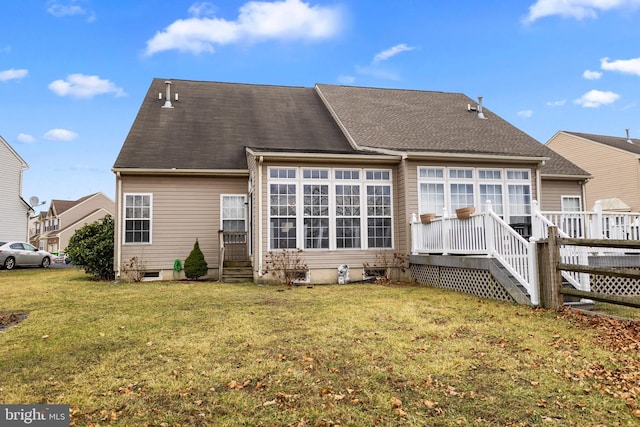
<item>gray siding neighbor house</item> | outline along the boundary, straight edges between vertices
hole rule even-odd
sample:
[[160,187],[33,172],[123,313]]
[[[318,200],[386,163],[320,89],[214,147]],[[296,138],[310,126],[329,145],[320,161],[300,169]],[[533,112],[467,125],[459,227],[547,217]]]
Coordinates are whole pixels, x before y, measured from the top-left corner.
[[0,182],[0,241],[8,241],[12,240],[27,241],[28,237],[28,222],[30,213],[33,213],[33,209],[22,197],[22,187],[23,171],[28,169],[28,165],[6,141],[0,135],[0,170],[3,178]]
[[509,223],[530,225],[532,200],[538,200],[545,210],[560,209],[561,193],[582,197],[582,186],[589,174],[461,93],[355,87],[319,84],[312,88],[195,81],[154,79],[112,169],[116,176],[115,274],[122,274],[124,265],[135,256],[144,263],[147,278],[184,277],[171,272],[176,259],[185,260],[197,239],[207,261],[211,278],[230,279],[235,262],[246,261],[255,283],[269,282],[273,278],[265,272],[268,254],[283,249],[301,249],[308,271],[301,279],[316,283],[337,283],[339,265],[350,265],[350,280],[361,279],[364,265],[410,253],[410,222],[413,214],[432,212],[439,216],[452,214],[457,208],[469,206],[482,210],[487,199],[492,201],[494,210]]

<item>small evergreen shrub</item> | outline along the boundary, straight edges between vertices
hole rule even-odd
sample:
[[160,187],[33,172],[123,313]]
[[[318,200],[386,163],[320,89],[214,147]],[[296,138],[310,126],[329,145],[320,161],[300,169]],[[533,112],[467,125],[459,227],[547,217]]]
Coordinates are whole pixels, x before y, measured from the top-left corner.
[[101,220],[84,226],[76,231],[70,239],[68,245],[65,250],[66,255],[71,259],[74,265],[84,267],[85,272],[100,280],[111,280],[115,277],[114,266],[114,220],[109,214]]
[[189,254],[184,263],[184,270],[185,276],[189,279],[197,280],[197,279],[206,275],[208,271],[208,266],[203,254],[200,249],[198,240],[196,239],[193,250]]

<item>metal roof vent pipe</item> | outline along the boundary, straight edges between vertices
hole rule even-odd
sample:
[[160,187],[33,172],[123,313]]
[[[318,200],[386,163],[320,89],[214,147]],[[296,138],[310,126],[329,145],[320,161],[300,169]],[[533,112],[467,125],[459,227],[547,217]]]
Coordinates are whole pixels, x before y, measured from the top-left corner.
[[486,119],[486,118],[483,113],[482,106],[482,96],[478,96],[478,100],[477,117],[480,119]]
[[173,108],[171,101],[171,81],[165,81],[166,91],[165,98],[165,102],[162,108]]
[[627,142],[633,144],[633,142],[630,138],[629,133],[629,129],[627,128],[628,129],[624,129],[626,130],[626,134]]

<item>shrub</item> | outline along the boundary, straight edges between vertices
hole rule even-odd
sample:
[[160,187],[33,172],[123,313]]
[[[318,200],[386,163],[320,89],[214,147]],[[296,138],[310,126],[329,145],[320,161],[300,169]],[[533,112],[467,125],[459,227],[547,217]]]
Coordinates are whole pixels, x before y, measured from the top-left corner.
[[108,215],[101,220],[85,226],[77,230],[71,238],[68,245],[65,250],[66,255],[70,258],[73,264],[84,267],[85,272],[100,280],[111,280],[115,277],[114,268],[114,222],[112,216]]
[[146,263],[142,261],[136,256],[133,256],[129,261],[125,263],[122,269],[122,274],[125,279],[129,281],[137,282],[141,282],[144,278],[145,274]]
[[266,266],[263,274],[272,274],[280,284],[291,286],[295,284],[296,280],[303,278],[308,270],[308,266],[304,261],[302,254],[302,249],[292,250],[284,249],[280,251],[271,251],[267,253],[265,262]]
[[197,279],[206,275],[208,271],[208,266],[203,254],[199,247],[199,243],[197,239],[196,240],[194,247],[186,259],[184,263],[184,273],[187,278],[197,280]]

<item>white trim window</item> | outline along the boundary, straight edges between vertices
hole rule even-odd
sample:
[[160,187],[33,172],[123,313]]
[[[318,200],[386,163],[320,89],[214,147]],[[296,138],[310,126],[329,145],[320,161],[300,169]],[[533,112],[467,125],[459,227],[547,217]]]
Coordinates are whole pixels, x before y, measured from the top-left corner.
[[328,177],[329,171],[326,169],[302,169],[303,179],[302,187],[303,195],[303,213],[304,249],[329,249],[329,184]]
[[300,248],[311,250],[334,250],[380,248],[393,248],[393,227],[391,170],[378,170],[334,168],[303,168],[269,167],[268,176],[269,245],[269,249]]
[[392,198],[391,179],[390,172],[386,170],[366,170],[366,194],[367,216],[367,248],[393,248],[392,207]]
[[446,167],[420,166],[417,171],[418,183],[419,214],[435,213],[440,217],[445,208],[450,216],[458,208],[473,206],[480,212],[486,210],[486,201],[491,201],[493,211],[503,218],[510,224],[531,224],[531,175],[529,170],[521,169]]
[[361,248],[361,205],[362,201],[361,194],[361,174],[359,170],[334,170],[335,188],[335,213],[336,245],[337,249],[348,249]]
[[124,193],[124,219],[123,240],[125,244],[147,243],[151,243],[152,217],[152,194],[134,194]]
[[561,208],[562,212],[577,212],[582,211],[582,207],[581,196],[561,196]]
[[221,201],[221,230],[233,232],[246,232],[246,195],[223,194],[220,195]]
[[445,206],[445,191],[444,168],[428,167],[423,167],[418,169],[419,189],[419,199],[420,213],[434,213],[438,216],[442,216]]
[[296,217],[297,219],[296,205],[297,191],[296,168],[269,168],[269,219],[270,249],[291,249],[297,247],[296,240],[297,236]]

